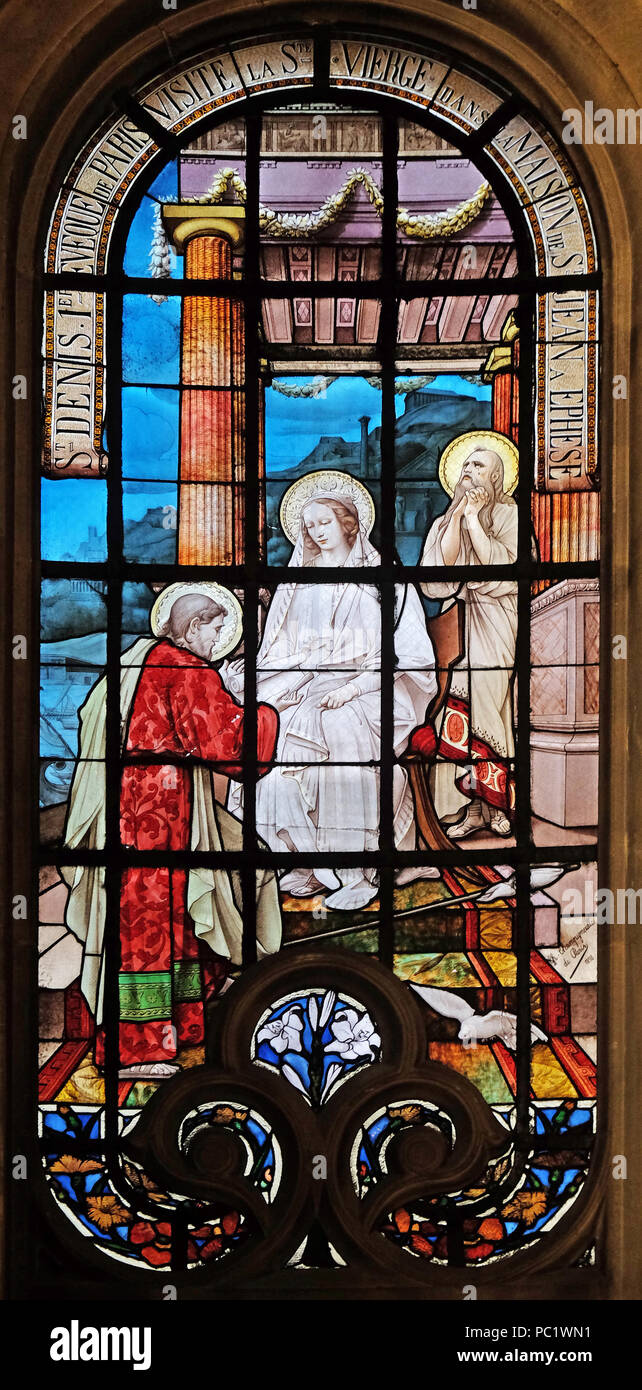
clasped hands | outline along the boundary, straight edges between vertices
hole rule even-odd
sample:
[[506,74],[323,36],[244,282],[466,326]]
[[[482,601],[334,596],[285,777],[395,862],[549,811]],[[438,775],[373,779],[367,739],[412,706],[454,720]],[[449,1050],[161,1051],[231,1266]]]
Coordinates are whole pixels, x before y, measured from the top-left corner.
[[476,486],[464,492],[455,509],[456,513],[467,518],[477,518],[481,509],[489,503],[491,499],[485,488],[481,486]]

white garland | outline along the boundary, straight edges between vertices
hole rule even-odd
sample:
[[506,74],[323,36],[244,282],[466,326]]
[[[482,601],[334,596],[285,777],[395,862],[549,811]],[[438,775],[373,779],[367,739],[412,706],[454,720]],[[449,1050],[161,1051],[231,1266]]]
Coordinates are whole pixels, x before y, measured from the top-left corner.
[[[335,381],[339,379],[337,375],[331,376],[316,375],[310,382],[303,385],[284,381],[273,380],[272,385],[273,389],[284,396],[292,398],[317,398],[325,394],[327,390]],[[414,391],[423,389],[435,380],[435,373],[411,378],[398,378],[395,382],[395,394],[404,395]],[[369,375],[364,378],[368,384],[378,390],[382,389],[381,377]]]
[[[154,208],[154,215],[151,246],[149,255],[148,274],[153,278],[169,278],[171,273],[172,259],[172,248],[169,242],[165,228],[163,224],[160,204],[156,204]],[[167,295],[153,295],[149,297],[157,304],[167,302]]]
[[[367,169],[355,168],[349,172],[341,188],[334,194],[328,196],[318,211],[302,213],[279,213],[263,205],[259,204],[259,227],[264,236],[277,239],[299,239],[308,237],[334,223],[361,185],[380,218],[383,214],[383,195]],[[435,214],[415,214],[402,207],[397,210],[397,227],[407,236],[425,240],[449,237],[463,230],[481,214],[491,195],[490,185],[485,181],[473,195],[456,206]],[[247,201],[247,186],[240,174],[231,167],[217,173],[208,192],[199,198],[183,199],[187,203],[202,205],[218,205],[230,190],[243,205]],[[163,230],[161,239],[160,207],[155,212],[154,238],[150,255],[150,272],[154,278],[166,278],[170,272],[165,249],[170,250]]]

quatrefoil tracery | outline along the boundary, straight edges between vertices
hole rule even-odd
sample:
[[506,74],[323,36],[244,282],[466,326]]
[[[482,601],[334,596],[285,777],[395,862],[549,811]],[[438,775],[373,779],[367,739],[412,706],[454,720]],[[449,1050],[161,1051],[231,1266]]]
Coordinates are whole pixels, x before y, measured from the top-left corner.
[[[194,1278],[242,1288],[248,1278],[266,1279],[289,1266],[314,1229],[338,1258],[327,1263],[369,1277],[423,1282],[444,1274],[435,1266],[493,1262],[536,1242],[580,1192],[587,1167],[578,1153],[529,1154],[517,1147],[507,1116],[493,1111],[470,1081],[439,1062],[427,1061],[426,1012],[413,993],[378,962],[335,951],[302,953],[293,961],[280,956],[251,968],[215,1008],[206,1064],[185,1071],[160,1087],[121,1138],[120,1170],[108,1174],[91,1211],[121,1210],[145,1267],[184,1269]],[[79,1228],[68,1180],[50,1161],[48,1176],[59,1204]],[[127,1250],[102,1246],[127,1261]],[[79,1193],[83,1175],[73,1178]]]

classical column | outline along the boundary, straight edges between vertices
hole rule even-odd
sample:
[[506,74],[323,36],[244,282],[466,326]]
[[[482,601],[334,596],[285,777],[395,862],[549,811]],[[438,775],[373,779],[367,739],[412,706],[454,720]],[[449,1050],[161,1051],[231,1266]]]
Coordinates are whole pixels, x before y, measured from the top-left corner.
[[368,427],[371,417],[365,415],[359,418],[359,422],[361,431],[360,436],[359,475],[362,478],[368,478],[369,450],[369,442]]
[[[243,564],[245,509],[245,334],[242,302],[227,294],[200,294],[186,296],[183,302],[181,362],[181,426],[178,525],[178,562],[184,564]],[[233,280],[233,254],[243,248],[245,209],[237,205],[166,204],[163,208],[163,222],[177,250],[185,255],[185,278],[209,281]],[[258,468],[263,479],[263,447],[259,448]]]
[[500,344],[493,348],[482,369],[482,380],[492,385],[492,427],[518,443],[519,403],[519,330],[512,310],[507,317],[502,328]]

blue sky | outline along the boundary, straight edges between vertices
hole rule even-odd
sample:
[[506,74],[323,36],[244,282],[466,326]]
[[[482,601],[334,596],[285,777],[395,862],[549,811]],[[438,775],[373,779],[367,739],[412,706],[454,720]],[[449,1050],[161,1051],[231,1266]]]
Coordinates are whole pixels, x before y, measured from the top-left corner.
[[[360,436],[359,416],[366,415],[371,417],[369,431],[381,423],[381,391],[371,386],[361,377],[339,377],[326,391],[324,395],[317,398],[293,398],[284,396],[270,387],[266,392],[266,455],[268,472],[296,465],[313,449],[322,435],[339,436],[348,441],[357,441]],[[313,379],[307,376],[291,377],[281,379],[292,385],[303,385]]]
[[[322,435],[334,435],[357,442],[360,435],[359,416],[370,415],[370,432],[381,422],[381,392],[361,377],[339,377],[320,398],[287,398],[271,388],[266,391],[266,422],[268,473],[278,474],[299,463],[313,449]],[[177,454],[178,395],[177,391],[125,391],[124,422],[130,421],[129,441],[124,441],[125,474],[137,472],[150,479],[156,469],[168,479],[165,485],[142,482],[126,485],[126,514],[131,520],[141,518],[150,507],[175,504],[175,491],[168,480],[176,476]],[[42,558],[55,560],[67,555],[73,556],[81,543],[87,539],[89,526],[94,525],[100,538],[106,535],[106,480],[79,479],[42,480]],[[453,375],[441,375],[425,390],[448,391],[490,400],[490,387],[468,382]],[[404,396],[394,397],[397,417],[404,412]],[[287,381],[304,384],[310,377],[288,377]]]
[[107,490],[106,481],[101,479],[78,478],[72,479],[42,479],[41,540],[41,554],[44,559],[59,560],[68,555],[73,558],[80,544],[88,539],[88,528],[93,525],[97,528],[98,537],[102,537],[104,551],[106,544],[106,512]]
[[[357,441],[360,436],[359,418],[363,415],[370,415],[369,432],[381,423],[381,391],[372,386],[362,377],[342,376],[328,387],[325,394],[317,398],[293,398],[284,396],[270,387],[266,392],[266,436],[267,472],[280,472],[300,462],[315,446],[322,435],[339,436],[348,441]],[[491,388],[480,383],[471,383],[457,376],[441,373],[426,389],[430,391],[449,391],[483,400],[490,400]],[[309,381],[311,377],[290,377],[276,378],[299,386]],[[400,395],[394,397],[397,417],[403,414],[405,398]]]

